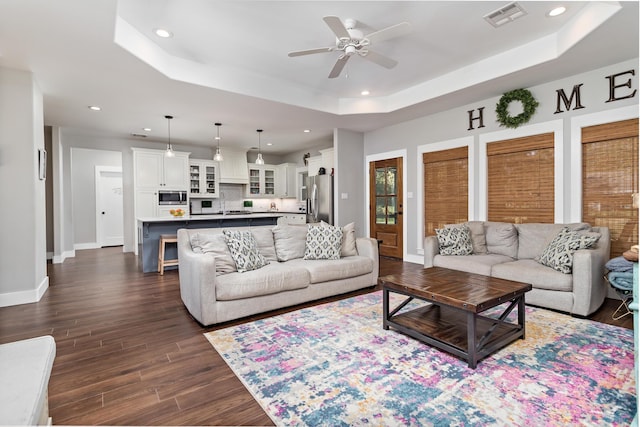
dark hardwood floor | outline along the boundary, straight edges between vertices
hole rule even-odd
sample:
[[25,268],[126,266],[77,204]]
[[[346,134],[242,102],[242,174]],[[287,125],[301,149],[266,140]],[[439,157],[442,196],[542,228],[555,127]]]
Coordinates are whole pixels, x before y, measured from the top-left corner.
[[[68,259],[62,264],[48,265],[50,288],[39,303],[0,308],[0,344],[48,334],[56,338],[57,352],[49,387],[49,405],[54,424],[93,425],[272,425],[272,422],[204,337],[203,333],[217,328],[204,328],[192,319],[180,301],[177,271],[168,271],[163,275],[140,272],[136,257],[130,253],[123,254],[120,247],[78,251],[75,258]],[[628,316],[616,322],[610,318],[620,301],[608,300],[590,319],[632,328],[632,317]],[[420,265],[381,258],[380,274],[385,275],[407,269],[418,269]],[[266,314],[218,326],[223,327],[274,314]],[[347,296],[372,291],[368,289]],[[293,310],[302,307],[298,306],[277,313]]]

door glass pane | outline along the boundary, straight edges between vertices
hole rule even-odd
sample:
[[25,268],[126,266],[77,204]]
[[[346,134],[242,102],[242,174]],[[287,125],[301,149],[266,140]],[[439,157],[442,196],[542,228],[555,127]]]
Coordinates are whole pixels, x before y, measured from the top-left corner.
[[376,200],[376,224],[386,224],[386,197],[377,197]]
[[385,168],[377,168],[375,172],[375,176],[376,194],[379,195],[383,195],[385,194],[386,178]]
[[386,178],[387,178],[386,194],[396,194],[397,192],[397,182],[396,178],[397,172],[397,168],[393,167],[387,168],[387,170]]
[[397,208],[397,198],[395,197],[387,197],[387,224],[396,224]]

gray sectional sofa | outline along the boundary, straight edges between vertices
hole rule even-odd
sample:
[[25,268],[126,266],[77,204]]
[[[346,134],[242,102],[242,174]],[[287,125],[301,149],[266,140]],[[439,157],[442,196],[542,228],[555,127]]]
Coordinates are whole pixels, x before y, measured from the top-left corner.
[[[499,222],[470,221],[464,224],[469,228],[472,242],[472,253],[467,255],[440,255],[439,239],[435,236],[427,236],[424,241],[424,267],[442,267],[528,283],[532,284],[533,289],[525,295],[526,303],[582,316],[588,316],[600,307],[607,293],[607,287],[604,280],[605,264],[609,260],[610,244],[610,233],[607,227],[592,227],[587,223],[564,224],[514,224]],[[591,248],[577,250],[573,255],[573,264],[571,272],[567,274],[542,264],[536,260],[544,251],[564,227],[579,233],[599,235],[599,239]]]
[[178,248],[180,291],[182,300],[188,310],[197,321],[206,326],[272,310],[376,285],[378,276],[378,247],[375,238],[356,238],[354,227],[350,225],[343,228],[343,238],[339,259],[304,259],[307,230],[307,225],[238,227],[229,230],[250,230],[258,246],[259,252],[269,263],[258,269],[239,273],[226,245],[222,228],[200,229],[178,229]]

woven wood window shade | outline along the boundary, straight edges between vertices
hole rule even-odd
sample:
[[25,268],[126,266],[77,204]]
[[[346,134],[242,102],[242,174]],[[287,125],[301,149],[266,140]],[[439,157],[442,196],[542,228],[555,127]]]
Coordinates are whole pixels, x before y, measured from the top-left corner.
[[543,134],[491,143],[487,145],[488,167],[488,220],[516,223],[554,223],[554,133]]
[[468,220],[468,147],[459,148],[423,154],[424,186],[424,201],[425,235],[435,235],[435,228],[443,228],[445,224],[460,223]]
[[596,226],[607,226],[611,231],[611,258],[619,256],[633,245],[638,243],[638,210],[632,207],[632,194],[638,192],[638,119],[582,128],[582,220]]

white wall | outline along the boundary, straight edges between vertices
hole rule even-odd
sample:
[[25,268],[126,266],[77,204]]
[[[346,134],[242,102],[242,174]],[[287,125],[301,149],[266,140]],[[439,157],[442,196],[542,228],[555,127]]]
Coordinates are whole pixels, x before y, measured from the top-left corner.
[[356,228],[356,236],[365,236],[366,232],[365,214],[367,209],[365,202],[365,186],[364,137],[362,133],[339,129],[334,129],[334,160],[335,176],[334,180],[335,192],[334,196],[335,206],[335,224],[343,226],[354,221]]
[[0,226],[2,230],[0,242],[0,306],[14,305],[38,301],[48,287],[46,257],[45,181],[38,178],[38,149],[44,149],[43,95],[35,82],[31,73],[27,72],[0,68],[0,154],[0,198],[3,202],[0,209]]
[[[573,124],[581,117],[597,117],[600,113],[610,121],[627,119],[630,113],[638,118],[638,102],[640,89],[633,98],[609,102],[609,86],[607,76],[635,69],[635,76],[627,75],[619,80],[620,84],[630,78],[632,88],[619,88],[618,95],[630,93],[638,88],[638,58],[538,86],[528,88],[540,104],[530,122],[516,129],[507,129],[500,127],[496,120],[495,107],[502,95],[502,91],[492,98],[367,133],[364,137],[364,157],[397,150],[407,150],[405,193],[405,222],[407,233],[405,261],[422,262],[423,218],[424,198],[422,194],[422,153],[429,151],[434,147],[440,149],[456,146],[462,140],[470,147],[470,171],[474,174],[470,179],[470,204],[473,208],[469,219],[484,219],[486,215],[486,164],[483,150],[488,142],[552,131],[556,132],[556,183],[561,188],[556,188],[556,221],[567,222],[577,219],[573,214],[582,200],[573,193],[579,190],[574,169],[579,168],[571,160],[579,155],[580,145],[572,144],[581,128]],[[581,90],[581,103],[586,108],[556,113],[556,90],[563,89],[569,96],[574,85],[583,83]],[[473,130],[469,130],[468,110],[474,110],[476,116],[480,107],[484,107],[484,128],[479,128],[476,120]],[[598,121],[591,119],[580,122],[587,126]],[[413,193],[416,197],[407,199],[407,193]]]

